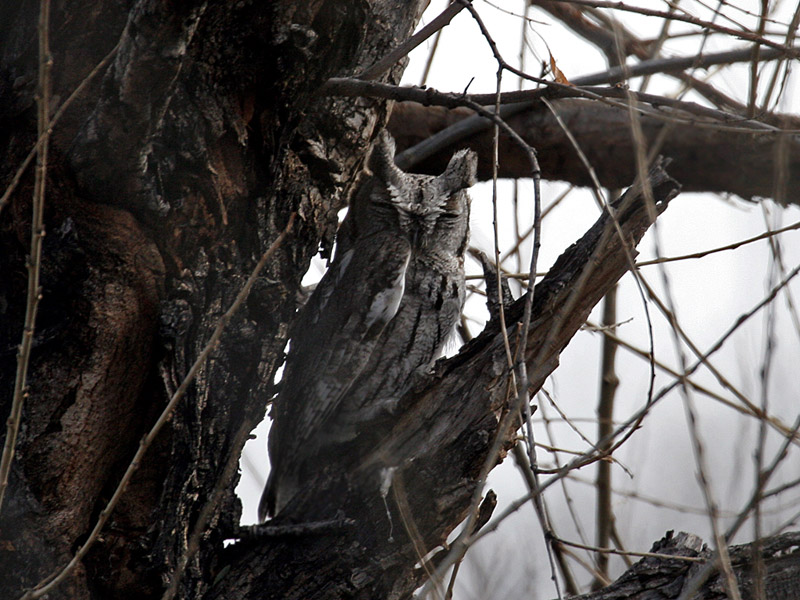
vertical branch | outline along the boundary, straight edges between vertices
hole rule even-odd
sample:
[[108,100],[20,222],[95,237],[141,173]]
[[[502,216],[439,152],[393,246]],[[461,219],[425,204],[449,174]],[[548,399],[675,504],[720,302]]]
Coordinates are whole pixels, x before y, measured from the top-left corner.
[[422,87],[426,85],[430,72],[434,58],[438,49],[439,44],[443,29],[440,29],[436,32],[431,49],[428,55],[422,75],[420,79],[420,86]]
[[[615,371],[616,342],[609,336],[603,336],[602,351],[601,391],[598,407],[598,448],[606,452],[611,446],[610,437],[613,430],[613,414],[615,395],[619,380]],[[603,460],[598,463],[596,486],[597,499],[596,545],[601,548],[609,547],[613,526],[613,516],[611,504],[611,464],[609,460]],[[615,285],[605,297],[603,306],[602,327],[611,333],[615,333],[617,286]],[[597,570],[604,576],[608,576],[609,555],[601,552],[597,557]],[[593,583],[593,588],[598,589],[603,586],[603,582],[597,577]]]
[[[496,292],[499,302],[498,307],[504,341],[507,362],[510,370],[513,366],[513,359],[507,332],[505,317],[505,308],[503,300],[501,260],[500,256],[498,222],[497,199],[497,185],[499,166],[499,141],[500,129],[499,124],[495,123],[493,129],[492,164],[492,195],[494,255],[495,267],[497,273]],[[500,113],[500,98],[503,70],[501,66],[497,71],[496,79],[495,115]]]
[[28,280],[26,309],[22,337],[17,356],[17,366],[11,412],[7,422],[7,434],[0,464],[0,509],[2,505],[13,460],[20,423],[23,405],[29,393],[27,382],[27,373],[29,365],[39,301],[41,297],[40,277],[44,228],[43,220],[47,170],[47,156],[49,141],[50,72],[52,65],[48,39],[50,8],[49,0],[41,0],[38,28],[39,46],[39,73],[37,95],[37,132],[38,144],[32,207],[31,236],[30,254],[28,260]]
[[[519,183],[518,179],[513,179],[513,224],[516,243],[514,253],[516,260],[515,272],[522,272],[524,267],[522,252],[521,250],[522,238],[520,227],[519,208]],[[524,72],[526,68],[526,51],[529,44],[528,35],[528,17],[531,7],[531,3],[526,0],[523,1],[522,25],[520,39],[520,47],[518,56],[519,70]],[[523,87],[524,79],[518,76],[517,80],[518,84],[517,89],[522,91]]]
[[[759,77],[758,70],[758,66],[760,54],[760,44],[755,43],[753,47],[750,69],[750,75],[749,90],[747,108],[747,114],[748,118],[754,118],[756,114],[757,104],[758,81]],[[757,34],[760,38],[764,36],[769,3],[768,0],[761,0],[761,12]]]
[[[768,426],[765,418],[761,418],[759,424],[759,433],[754,456],[755,464],[755,476],[753,516],[754,551],[754,567],[758,575],[754,580],[754,596],[759,600],[763,600],[765,596],[764,583],[764,563],[760,552],[762,543],[763,528],[762,513],[764,467],[767,440]],[[768,306],[765,314],[763,359],[760,371],[761,396],[760,407],[764,414],[768,414],[769,406],[769,387],[772,363],[776,341],[775,331],[776,323],[776,308],[774,300]],[[780,270],[780,260],[778,247],[776,243],[770,245],[771,251],[768,272],[768,286],[776,285]],[[762,210],[767,228],[772,226],[766,206],[762,203]]]

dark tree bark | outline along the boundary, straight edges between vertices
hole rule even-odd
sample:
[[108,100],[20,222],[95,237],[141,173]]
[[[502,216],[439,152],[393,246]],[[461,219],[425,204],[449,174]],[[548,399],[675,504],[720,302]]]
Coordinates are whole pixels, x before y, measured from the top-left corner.
[[[495,323],[403,402],[408,411],[373,454],[353,462],[345,475],[322,474],[283,519],[310,521],[346,516],[321,534],[248,540],[223,550],[223,540],[237,535],[240,506],[234,494],[237,461],[249,433],[264,416],[296,306],[301,277],[319,246],[330,250],[338,213],[357,180],[367,148],[387,119],[388,105],[380,100],[319,97],[316,93],[328,78],[355,76],[410,35],[426,2],[398,0],[228,3],[82,0],[53,6],[51,34],[54,103],[62,102],[110,51],[113,57],[67,111],[52,133],[47,186],[43,289],[29,377],[30,386],[9,487],[0,517],[0,590],[15,598],[67,563],[87,537],[137,449],[259,259],[296,212],[295,228],[269,261],[246,302],[147,454],[89,554],[49,598],[160,598],[179,573],[178,598],[408,597],[420,580],[416,552],[395,511],[405,502],[426,550],[434,549],[466,515],[477,475],[506,406],[499,325]],[[599,299],[629,267],[624,249],[633,247],[652,221],[637,191],[632,204],[619,212],[624,244],[606,215],[562,259],[537,290],[528,345],[531,388],[536,389],[557,364],[558,355]],[[36,1],[0,4],[0,185],[4,190],[35,141]],[[28,171],[0,215],[0,415],[8,415],[24,312],[32,175]],[[379,474],[389,455],[398,468],[393,488],[394,542],[390,544]],[[651,182],[659,210],[677,193],[678,185],[660,170]],[[514,332],[522,308],[509,308],[509,331]],[[400,65],[381,78],[396,84]]]
[[[729,547],[730,557],[743,598],[755,598],[755,580],[761,578],[769,600],[788,600],[800,596],[800,553],[797,548],[800,537],[797,533],[788,533],[757,543]],[[611,585],[599,591],[581,596],[576,600],[665,600],[674,598],[691,586],[694,579],[706,566],[706,562],[688,562],[684,560],[656,556],[644,558],[634,565]],[[651,551],[658,554],[697,559],[713,560],[713,553],[694,535],[682,533],[674,535],[669,531],[663,539],[655,543]],[[698,600],[722,600],[729,597],[723,576],[713,575],[701,585],[693,597]]]
[[[299,281],[320,244],[330,247],[339,210],[355,180],[368,145],[387,115],[385,102],[316,99],[313,94],[330,75],[354,75],[410,35],[422,9],[422,2],[205,3],[109,2],[89,1],[52,7],[53,97],[63,101],[98,62],[120,42],[113,60],[67,112],[51,142],[42,300],[30,376],[31,388],[3,519],[2,589],[22,591],[68,562],[115,488],[138,443],[205,344],[221,313],[228,307],[261,254],[285,227],[292,211],[299,215],[292,239],[280,247],[213,355],[146,457],[103,534],[77,572],[57,591],[67,597],[158,597],[183,557],[202,510],[213,502],[198,548],[183,576],[180,596],[202,598],[219,569],[222,541],[240,517],[235,495],[235,462],[250,430],[263,418],[296,304]],[[0,6],[3,187],[35,141],[36,24],[38,1]],[[31,177],[26,176],[1,216],[2,367],[0,374],[3,415],[8,413],[25,300],[25,261]],[[385,76],[396,82],[399,69]]]

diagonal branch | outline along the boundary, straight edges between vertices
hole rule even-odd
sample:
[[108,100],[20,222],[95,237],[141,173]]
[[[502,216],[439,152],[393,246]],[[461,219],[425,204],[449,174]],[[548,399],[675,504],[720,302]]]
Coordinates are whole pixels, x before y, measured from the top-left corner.
[[[216,587],[214,597],[260,598],[267,589],[274,598],[406,597],[420,584],[425,574],[414,567],[420,550],[433,552],[468,514],[478,477],[496,435],[501,435],[506,450],[513,444],[514,427],[497,432],[507,406],[506,383],[509,371],[500,324],[494,322],[455,357],[438,363],[434,374],[400,401],[395,419],[376,435],[380,441],[342,458],[341,468],[316,475],[275,523],[322,522],[335,517],[338,509],[345,517],[360,516],[350,527],[329,536],[316,530],[263,542],[244,541],[231,547],[231,571]],[[613,220],[607,212],[581,239],[565,251],[536,290],[525,354],[531,391],[537,390],[558,364],[559,355],[596,304],[629,268],[629,254],[651,223],[640,186],[635,186],[615,204],[616,217],[626,243],[621,243]],[[413,517],[421,540],[412,540],[391,523],[400,522],[397,506],[380,492],[400,476],[409,502],[404,513]],[[650,172],[650,185],[660,213],[681,188],[660,166]],[[524,297],[507,310],[508,335],[515,336],[524,313]],[[436,553],[430,558],[440,571],[448,565]],[[599,459],[596,450],[583,464]],[[252,569],[254,565],[269,565],[269,569]],[[303,573],[302,577],[285,577],[289,573]]]

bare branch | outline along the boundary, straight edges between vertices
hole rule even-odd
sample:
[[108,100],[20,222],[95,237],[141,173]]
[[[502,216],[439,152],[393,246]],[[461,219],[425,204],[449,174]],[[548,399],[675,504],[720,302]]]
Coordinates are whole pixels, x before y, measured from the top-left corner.
[[50,53],[49,33],[50,25],[50,0],[40,0],[38,34],[39,68],[37,96],[37,132],[41,142],[37,144],[35,179],[32,207],[30,250],[28,261],[28,278],[26,308],[21,342],[18,349],[16,374],[10,415],[7,421],[7,433],[0,462],[0,506],[1,510],[16,448],[16,443],[21,423],[23,405],[28,396],[27,377],[39,303],[41,297],[40,276],[42,265],[42,246],[45,233],[44,226],[44,206],[47,175],[50,122],[50,105],[52,57]]
[[439,33],[465,7],[456,0],[449,5],[444,11],[412,37],[377,62],[360,73],[356,77],[362,80],[369,80],[376,79],[397,62],[426,40],[432,35]]

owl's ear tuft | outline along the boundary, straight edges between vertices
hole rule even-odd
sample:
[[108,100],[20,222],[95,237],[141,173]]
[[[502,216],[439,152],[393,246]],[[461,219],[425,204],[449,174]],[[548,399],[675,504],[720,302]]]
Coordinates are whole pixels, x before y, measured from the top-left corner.
[[444,173],[437,178],[440,182],[441,187],[443,194],[451,194],[470,187],[475,184],[476,180],[477,166],[477,154],[471,150],[467,149],[462,149],[454,154],[450,160]]
[[399,187],[400,182],[403,175],[402,171],[395,165],[394,161],[396,146],[393,138],[386,130],[382,130],[379,135],[370,157],[369,162],[369,167],[373,174],[383,181]]

